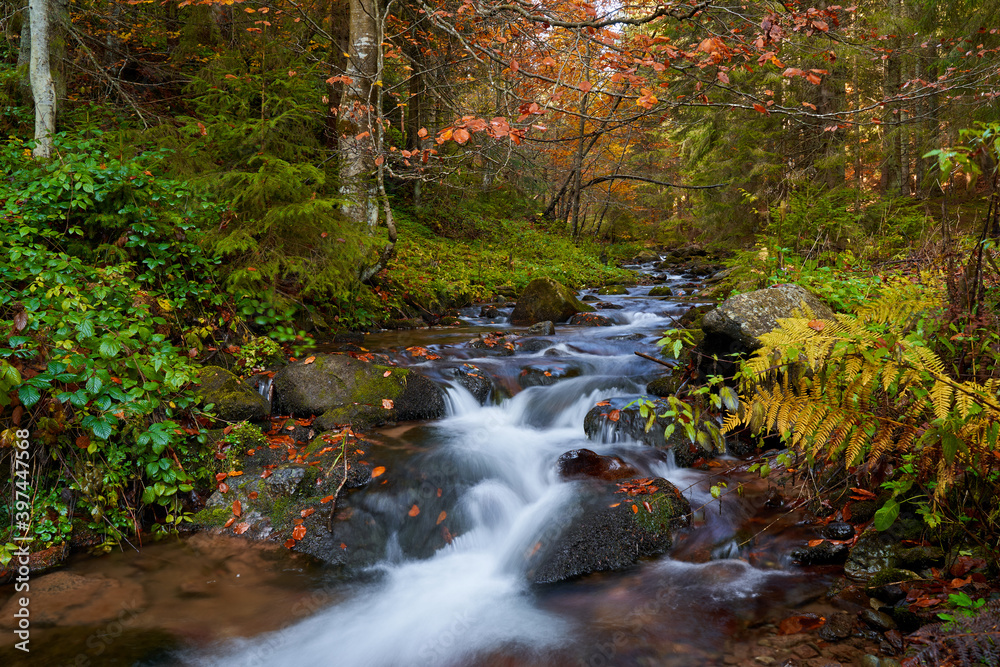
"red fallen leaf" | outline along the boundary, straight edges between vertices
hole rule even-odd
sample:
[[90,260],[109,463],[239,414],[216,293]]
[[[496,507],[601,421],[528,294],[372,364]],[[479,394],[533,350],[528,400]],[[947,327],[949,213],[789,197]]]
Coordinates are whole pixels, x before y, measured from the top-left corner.
[[305,535],[307,531],[306,526],[302,525],[297,525],[293,530],[292,535],[293,539],[297,540],[301,540]]
[[331,495],[329,495],[320,500],[321,504],[325,504],[333,500],[335,496]]
[[258,498],[258,492],[254,491],[255,492],[250,492],[247,497],[251,500],[254,500]]
[[241,522],[235,526],[233,530],[235,534],[240,535],[246,532],[250,528],[250,524],[246,522]]
[[810,547],[815,547],[821,544],[826,540],[822,539],[813,539],[815,540],[810,540],[807,542],[807,546]]
[[825,618],[814,614],[805,614],[788,617],[779,623],[779,635],[784,635],[797,634],[818,628],[825,624]]
[[851,503],[847,503],[844,507],[842,513],[842,519],[846,522],[850,522],[852,515],[851,507]]
[[232,511],[236,517],[240,517],[242,514],[242,506],[240,500],[237,499],[233,502],[232,507]]
[[260,474],[261,479],[265,479],[271,476],[273,470],[267,469],[263,471],[261,475]]
[[347,548],[347,546],[344,542],[340,543],[340,547],[342,550],[346,550]]
[[443,489],[439,488],[436,490],[436,494],[438,498],[442,497],[442,490]]
[[617,422],[620,418],[620,409],[613,409],[608,415],[608,419],[613,422]]
[[78,448],[82,449],[86,449],[90,446],[90,441],[89,437],[85,435],[81,435],[76,439],[75,443]]
[[415,504],[409,509],[408,515],[411,517],[415,517],[419,515],[420,511],[419,507]]
[[859,499],[867,500],[871,500],[876,499],[877,496],[873,493],[867,490],[859,488],[853,487],[852,486],[851,491],[856,495],[861,497]]
[[228,435],[235,428],[235,424],[229,424],[231,425],[227,425],[223,430],[223,435]]
[[969,576],[963,579],[957,578],[952,579],[949,585],[953,588],[960,588],[972,582],[972,578],[973,577]]
[[222,493],[227,493],[229,490],[229,486],[224,482],[222,482],[218,484],[218,490]]
[[288,539],[284,544],[284,546],[288,549],[292,549],[295,545],[296,541],[293,539]]
[[236,518],[237,517],[230,517],[223,527],[228,528],[235,522]]
[[378,466],[372,470],[371,477],[375,478],[385,473],[386,469],[384,466]]
[[652,509],[650,503],[647,501],[643,501],[642,504],[648,513],[652,513]]
[[436,523],[436,525],[439,525],[446,519],[447,515],[446,511],[441,511],[438,516]]
[[300,514],[302,518],[306,518],[310,516],[315,513],[315,509],[313,508],[308,508],[301,511]]
[[637,514],[638,512],[638,506],[634,504],[631,507],[634,514]]
[[314,356],[308,356],[303,362],[303,364],[310,364],[314,363],[316,357]]
[[393,409],[394,405],[394,402],[390,399],[382,399],[382,407],[385,409],[390,410],[388,409]]
[[925,608],[937,605],[943,602],[939,599],[927,598],[923,598],[916,600],[913,604],[919,607]]
[[821,320],[817,320],[813,319],[808,324],[809,328],[811,328],[817,331],[822,331],[827,324]]
[[753,105],[753,109],[758,112],[763,114],[767,114],[769,113],[766,108],[763,105],[756,103],[754,104]]
[[610,405],[610,401],[609,400],[606,400],[596,403],[596,406],[605,406]]

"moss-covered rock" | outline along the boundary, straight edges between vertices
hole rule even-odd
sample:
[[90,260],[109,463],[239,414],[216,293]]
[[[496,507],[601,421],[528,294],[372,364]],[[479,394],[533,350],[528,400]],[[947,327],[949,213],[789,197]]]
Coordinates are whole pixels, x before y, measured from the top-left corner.
[[[294,415],[322,415],[332,410],[327,421],[330,425],[339,423],[345,415],[354,414],[370,425],[405,420],[438,418],[444,414],[443,391],[430,380],[408,369],[378,365],[358,360],[346,355],[316,355],[311,363],[299,362],[289,365],[276,374],[274,384],[278,404],[283,412]],[[377,409],[353,408],[359,405],[370,406]]]
[[674,292],[669,286],[663,285],[653,287],[649,292],[647,296],[654,297],[670,297],[674,296]]
[[552,536],[550,540],[543,539],[528,558],[528,577],[534,583],[541,584],[562,581],[593,572],[615,570],[630,566],[641,558],[662,554],[673,545],[673,532],[690,524],[691,506],[676,487],[666,480],[655,478],[617,482],[587,482],[587,492],[580,495],[576,505],[565,510],[554,529],[543,534]]
[[614,326],[615,322],[609,317],[593,313],[579,313],[572,316],[569,321],[569,324],[574,325],[592,327]]
[[861,535],[852,548],[845,564],[844,571],[847,577],[856,581],[868,581],[879,572],[887,569],[896,567],[896,542],[893,537],[888,534],[870,530]]
[[597,295],[601,296],[616,295],[628,295],[628,289],[622,285],[608,285],[599,288],[597,291]]
[[593,312],[593,308],[581,302],[570,289],[550,278],[539,278],[530,282],[520,296],[510,318],[510,322],[516,326],[524,326],[547,320],[555,322],[564,322],[577,312]]
[[214,412],[220,419],[231,422],[248,421],[266,421],[270,414],[270,404],[260,393],[229,371],[216,366],[206,366],[199,371],[200,388],[198,390],[202,405],[214,404]]
[[649,395],[663,398],[675,395],[680,388],[683,382],[683,375],[679,372],[669,373],[654,380],[648,383],[646,387],[646,391]]

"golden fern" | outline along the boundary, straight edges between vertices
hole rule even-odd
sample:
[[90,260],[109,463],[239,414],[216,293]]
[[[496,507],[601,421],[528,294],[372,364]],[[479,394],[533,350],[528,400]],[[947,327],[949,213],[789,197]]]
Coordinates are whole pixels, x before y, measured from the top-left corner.
[[941,302],[940,290],[933,285],[904,283],[889,285],[880,298],[859,309],[855,315],[838,315],[836,321],[801,318],[778,319],[778,328],[760,337],[763,346],[742,364],[740,409],[725,420],[724,432],[746,425],[758,431],[776,432],[811,458],[842,458],[850,465],[873,461],[892,452],[922,452],[938,480],[935,495],[940,495],[959,473],[960,466],[980,461],[996,452],[1000,425],[999,383],[992,379],[984,385],[952,379],[942,359],[925,343],[920,328],[922,318],[936,314]]

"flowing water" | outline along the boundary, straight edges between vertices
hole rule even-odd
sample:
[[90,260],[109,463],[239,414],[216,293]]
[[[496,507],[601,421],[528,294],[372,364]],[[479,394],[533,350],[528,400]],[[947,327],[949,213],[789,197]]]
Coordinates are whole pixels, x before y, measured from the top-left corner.
[[[477,332],[508,329],[502,318],[484,321],[475,309],[465,313],[467,327],[369,336],[368,348],[392,348],[395,359],[447,385],[448,415],[439,421],[384,430],[374,437],[391,483],[351,492],[341,503],[382,516],[391,534],[375,565],[350,578],[281,554],[242,565],[246,586],[241,586],[230,555],[206,571],[212,549],[204,547],[200,569],[175,564],[191,556],[191,546],[149,549],[171,574],[156,579],[131,562],[140,556],[81,562],[75,571],[103,572],[108,577],[130,577],[165,599],[179,586],[170,577],[225,583],[225,587],[176,596],[174,614],[191,616],[184,623],[152,601],[132,625],[167,632],[173,640],[147,664],[336,666],[483,665],[705,665],[721,663],[726,642],[816,596],[822,589],[818,578],[793,569],[782,556],[790,540],[801,540],[803,529],[763,508],[763,487],[746,477],[748,492],[712,501],[710,472],[675,467],[669,455],[632,442],[589,441],[583,430],[584,415],[601,399],[642,393],[645,384],[664,370],[633,352],[655,353],[655,341],[691,303],[647,297],[648,287],[632,287],[628,295],[601,298],[622,308],[599,311],[617,323],[610,327],[559,327],[545,349],[502,357],[463,345]],[[679,537],[672,552],[620,572],[595,574],[572,582],[540,587],[527,583],[525,556],[536,543],[559,532],[562,518],[583,487],[557,477],[554,463],[562,453],[583,447],[624,458],[644,475],[667,478],[682,490],[697,510],[695,525]],[[473,364],[497,379],[493,395],[484,406],[449,378],[461,364]],[[419,532],[400,520],[412,502],[427,516],[448,515],[450,530],[424,522]],[[442,358],[431,361],[402,349],[416,343]],[[522,387],[527,377],[543,377],[551,385]]]

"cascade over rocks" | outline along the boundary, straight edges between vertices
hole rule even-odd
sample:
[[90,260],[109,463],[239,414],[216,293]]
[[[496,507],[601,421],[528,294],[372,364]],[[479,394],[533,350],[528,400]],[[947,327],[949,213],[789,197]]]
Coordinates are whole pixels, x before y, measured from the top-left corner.
[[[676,428],[668,440],[664,437],[665,429],[672,421],[666,418],[657,417],[649,431],[645,429],[647,419],[641,415],[639,405],[627,405],[631,402],[644,397],[636,396],[614,397],[603,401],[588,412],[584,421],[584,429],[589,439],[607,443],[630,439],[658,448],[672,450],[677,466],[690,467],[698,458],[709,457],[713,455],[691,442],[682,428]],[[669,404],[662,399],[655,402],[657,414],[662,413],[669,409]]]
[[228,422],[251,421],[266,421],[270,415],[271,407],[268,401],[251,386],[229,371],[218,366],[206,366],[199,371],[200,389],[201,404],[215,404],[214,412],[221,419]]
[[449,371],[449,375],[459,384],[470,392],[480,404],[485,404],[495,390],[495,384],[493,378],[478,366],[468,363],[464,363]]
[[358,404],[376,408],[362,411],[371,424],[408,420],[440,418],[444,413],[444,397],[442,389],[430,380],[408,369],[384,366],[355,359],[346,355],[316,355],[312,363],[298,362],[288,365],[275,375],[274,386],[278,407],[284,413],[299,416],[317,415],[332,411],[327,421],[333,424],[349,422],[350,408]]
[[528,577],[533,583],[544,584],[557,582],[594,572],[615,570],[630,566],[641,558],[663,554],[673,545],[673,532],[690,525],[691,508],[688,502],[674,485],[662,478],[634,479],[619,482],[583,481],[588,487],[543,534],[538,549],[528,556]]
[[520,326],[530,325],[542,321],[564,322],[578,312],[592,312],[594,309],[578,300],[573,291],[550,278],[537,278],[529,283],[520,296],[510,318],[511,325]]

